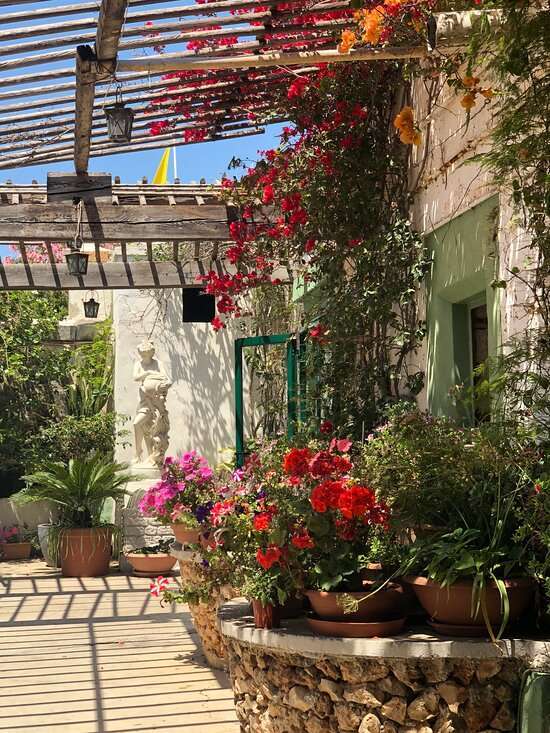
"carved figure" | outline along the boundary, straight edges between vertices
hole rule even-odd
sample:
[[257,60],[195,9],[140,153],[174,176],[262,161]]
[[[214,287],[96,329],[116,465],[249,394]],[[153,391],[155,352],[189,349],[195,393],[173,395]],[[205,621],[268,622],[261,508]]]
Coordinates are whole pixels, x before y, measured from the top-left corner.
[[139,402],[134,421],[135,450],[136,456],[133,464],[150,467],[161,467],[169,444],[169,432],[170,426],[166,403],[167,394],[172,384],[170,377],[160,361],[155,358],[155,346],[150,342],[143,342],[137,348],[139,358],[134,365],[133,380],[139,384]]

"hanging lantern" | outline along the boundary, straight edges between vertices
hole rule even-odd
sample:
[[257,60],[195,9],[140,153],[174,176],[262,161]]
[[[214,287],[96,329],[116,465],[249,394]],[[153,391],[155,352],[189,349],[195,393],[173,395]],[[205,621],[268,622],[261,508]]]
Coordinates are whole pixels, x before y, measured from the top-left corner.
[[100,303],[94,299],[92,294],[89,299],[84,301],[83,302],[84,311],[85,317],[90,318],[97,318],[99,310]]
[[120,86],[116,90],[115,104],[104,107],[104,111],[106,116],[109,139],[113,142],[119,143],[124,142],[130,142],[131,140],[134,111],[130,108],[125,106],[122,96]]
[[89,254],[81,252],[82,242],[81,237],[75,237],[75,239],[69,250],[65,254],[65,258],[69,274],[77,276],[87,275]]

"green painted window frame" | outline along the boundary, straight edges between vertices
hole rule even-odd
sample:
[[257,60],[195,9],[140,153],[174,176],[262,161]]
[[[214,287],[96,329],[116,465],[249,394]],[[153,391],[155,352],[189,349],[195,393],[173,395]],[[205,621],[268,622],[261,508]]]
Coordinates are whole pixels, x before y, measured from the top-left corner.
[[252,347],[286,344],[287,402],[287,437],[291,440],[295,433],[299,414],[300,420],[305,420],[305,401],[302,397],[305,385],[305,351],[306,345],[304,334],[300,334],[298,339],[295,334],[283,333],[266,336],[259,336],[236,339],[234,345],[234,361],[235,369],[234,388],[235,410],[235,441],[236,463],[237,467],[243,467],[246,456],[244,434],[244,382],[243,353],[245,348]]

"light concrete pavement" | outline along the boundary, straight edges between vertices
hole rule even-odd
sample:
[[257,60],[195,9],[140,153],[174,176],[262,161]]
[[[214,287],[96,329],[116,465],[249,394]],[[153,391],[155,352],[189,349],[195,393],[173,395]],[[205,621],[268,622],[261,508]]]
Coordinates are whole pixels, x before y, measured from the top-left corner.
[[103,578],[64,579],[40,561],[25,562],[0,562],[0,731],[14,733],[128,733],[132,731],[171,733],[237,733],[240,729],[234,712],[232,692],[226,675],[206,666],[186,607],[163,608],[148,593],[149,580],[113,574]]

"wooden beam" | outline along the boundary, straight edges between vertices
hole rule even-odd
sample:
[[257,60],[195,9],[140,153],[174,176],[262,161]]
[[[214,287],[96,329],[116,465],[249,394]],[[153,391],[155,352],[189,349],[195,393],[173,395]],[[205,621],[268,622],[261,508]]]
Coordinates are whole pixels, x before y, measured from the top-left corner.
[[[131,241],[162,241],[227,240],[229,236],[226,206],[219,204],[208,204],[203,206],[180,204],[174,206],[153,204],[145,206],[99,204],[94,207],[84,205],[82,237],[85,241],[102,242]],[[43,241],[70,241],[74,239],[76,228],[76,208],[72,205],[57,203],[51,204],[0,205],[0,240],[35,240],[39,237]]]
[[[175,147],[198,144],[192,141],[187,142],[181,137],[157,136],[150,138],[151,143],[141,142],[134,145],[130,143],[120,146],[112,144],[98,149],[94,147],[91,152],[92,157],[100,157],[123,153],[147,150],[155,150],[167,147]],[[32,166],[43,163],[65,162],[74,159],[68,148],[66,153],[62,152],[19,156],[11,158],[6,156],[0,157],[0,169],[8,169]],[[216,135],[208,134],[202,142],[238,138],[261,134],[266,130],[262,127],[252,127],[245,130],[239,130],[226,135],[222,133]]]
[[69,274],[65,264],[18,264],[4,265],[0,263],[0,291],[15,290],[79,290],[184,288],[197,287],[198,277],[214,270],[220,275],[228,272],[235,273],[236,269],[230,265],[226,265],[221,260],[203,261],[178,262],[172,261],[152,262],[146,261],[130,262],[89,263],[87,276],[79,277]]
[[88,200],[103,201],[105,203],[110,203],[112,198],[112,180],[110,174],[98,173],[94,173],[86,175],[73,175],[64,173],[50,172],[47,176],[47,202],[62,201],[71,201],[76,197],[84,201]]
[[127,6],[129,0],[102,0],[98,20],[98,24],[95,45],[95,58],[100,60],[99,71],[97,63],[92,66],[93,56],[88,46],[77,46],[76,69],[75,119],[74,148],[74,166],[77,174],[83,174],[87,172],[90,152],[90,139],[93,122],[93,113],[95,94],[95,82],[101,78],[107,78],[115,71],[118,46]]

